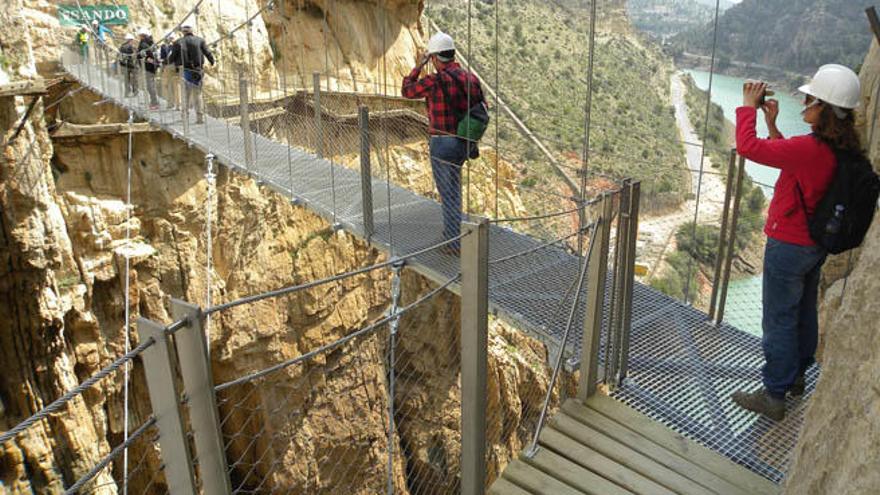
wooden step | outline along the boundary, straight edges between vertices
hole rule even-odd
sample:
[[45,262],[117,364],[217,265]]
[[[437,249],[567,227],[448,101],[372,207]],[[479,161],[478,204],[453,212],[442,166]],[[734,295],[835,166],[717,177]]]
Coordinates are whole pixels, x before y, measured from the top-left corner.
[[538,469],[520,460],[513,460],[507,467],[504,472],[504,477],[521,487],[536,495],[584,495],[584,493],[558,480]]
[[540,438],[541,447],[550,449],[587,469],[592,471],[634,493],[658,495],[673,495],[674,492],[633,470],[627,466],[609,458],[555,429],[551,424],[543,429]]
[[590,447],[615,462],[628,467],[634,471],[672,491],[684,495],[700,495],[718,493],[707,487],[703,486],[640,453],[638,449],[632,448],[605,435],[598,429],[588,426],[569,416],[564,411],[557,414],[551,423],[555,428],[582,444]]
[[520,458],[525,462],[576,488],[584,493],[592,495],[631,495],[631,492],[611,482],[590,470],[578,464],[546,447],[542,446],[532,458]]
[[531,495],[531,492],[521,488],[507,479],[502,477],[495,481],[490,488],[489,493],[491,495]]
[[582,404],[576,400],[569,400],[564,404],[562,409],[567,415],[613,439],[637,451],[650,459],[714,492],[733,495],[750,495],[751,492],[732,483],[722,477],[674,452],[663,447],[623,425]]
[[671,430],[665,426],[612,398],[600,394],[596,394],[587,401],[586,406],[666,449],[724,479],[749,494],[778,494],[781,490],[777,485],[711,450]]

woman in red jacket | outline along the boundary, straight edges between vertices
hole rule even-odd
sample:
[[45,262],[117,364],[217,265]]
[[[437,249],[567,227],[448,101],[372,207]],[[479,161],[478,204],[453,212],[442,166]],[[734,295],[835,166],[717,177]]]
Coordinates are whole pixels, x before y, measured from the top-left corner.
[[[841,65],[827,65],[820,68],[809,84],[799,88],[805,96],[803,118],[812,128],[812,134],[786,138],[777,129],[778,101],[764,99],[767,86],[763,83],[748,83],[743,86],[743,106],[737,109],[736,143],[739,154],[757,163],[780,169],[764,230],[768,238],[764,254],[762,342],[766,363],[762,369],[763,389],[750,393],[738,391],[731,398],[740,406],[778,421],[785,417],[785,394],[802,395],[804,391],[804,373],[813,364],[818,337],[817,300],[820,271],[827,253],[810,238],[807,220],[831,183],[836,167],[835,148],[860,152],[861,148],[854,126],[853,110],[861,99],[858,76],[851,70]],[[758,139],[755,128],[758,107],[763,110],[769,131],[769,139]]]

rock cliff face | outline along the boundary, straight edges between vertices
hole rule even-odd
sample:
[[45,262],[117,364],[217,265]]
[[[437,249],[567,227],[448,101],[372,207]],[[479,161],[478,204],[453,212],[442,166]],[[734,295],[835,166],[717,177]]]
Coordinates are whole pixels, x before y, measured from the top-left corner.
[[399,94],[400,79],[413,67],[418,48],[423,46],[423,32],[420,20],[424,0],[282,0],[276,9],[279,15],[263,16],[269,31],[279,72],[285,74],[288,80],[300,82],[301,87],[311,87],[312,72],[322,72],[328,89],[349,90]]
[[[239,64],[253,65],[256,82],[262,88],[278,88],[283,78],[290,87],[311,88],[313,71],[322,73],[326,89],[355,90],[399,94],[399,80],[414,65],[417,48],[423,45],[423,35],[419,21],[423,5],[423,0],[276,0],[272,8],[255,17],[249,28],[241,28],[214,48],[219,60],[218,66],[208,70],[208,84],[214,79],[233,81]],[[19,59],[19,63],[48,70],[55,66],[63,50],[69,47],[77,28],[60,26],[56,13],[56,3],[43,0],[12,0],[3,6],[12,27],[28,31],[40,42],[38,51],[12,50],[13,46],[0,46]],[[197,34],[210,43],[226,35],[268,4],[267,0],[204,0],[197,13],[187,18],[194,26]],[[115,44],[120,43],[125,32],[132,32],[146,26],[157,40],[172,30],[193,7],[194,2],[187,0],[136,0],[127,3],[131,17],[129,27],[114,26]],[[101,3],[82,0],[82,5]]]
[[[790,494],[857,494],[876,493],[880,488],[880,404],[880,328],[877,323],[880,318],[876,302],[880,286],[876,275],[880,269],[880,215],[876,219],[859,254],[854,256],[848,281],[837,280],[826,292],[821,315],[825,333],[822,374],[808,410],[796,451],[796,458],[788,476],[785,491]],[[863,99],[862,138],[876,169],[880,154],[880,135],[873,133],[878,121],[876,109],[879,102],[874,99],[880,82],[880,50],[875,40],[861,70]],[[846,273],[845,262],[838,260],[837,274],[834,279]]]

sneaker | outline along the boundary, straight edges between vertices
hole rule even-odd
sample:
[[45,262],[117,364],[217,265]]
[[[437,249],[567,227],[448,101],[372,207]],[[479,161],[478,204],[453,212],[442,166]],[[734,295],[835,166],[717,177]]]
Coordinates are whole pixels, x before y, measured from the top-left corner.
[[800,397],[804,395],[805,391],[805,376],[801,375],[795,381],[788,390],[788,394],[794,397]]
[[159,104],[151,104],[149,107],[150,110],[159,110],[160,108]]
[[734,402],[741,407],[747,410],[761,414],[775,421],[781,421],[785,416],[786,411],[785,401],[771,396],[764,388],[753,392],[736,391],[731,397]]

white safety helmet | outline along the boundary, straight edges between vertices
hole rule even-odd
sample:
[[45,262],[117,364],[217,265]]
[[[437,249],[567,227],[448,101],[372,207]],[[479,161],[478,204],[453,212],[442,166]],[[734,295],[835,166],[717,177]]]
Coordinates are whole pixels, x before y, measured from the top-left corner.
[[188,24],[185,24],[181,25],[180,30],[184,33],[188,33],[192,32],[193,29],[192,25],[187,23]]
[[95,26],[99,25],[99,21],[97,19],[93,19],[95,20],[92,20],[92,25]]
[[124,38],[124,39],[128,41],[136,39],[135,38],[135,36],[133,34],[129,33],[127,33]]
[[800,92],[814,97],[833,106],[845,109],[854,109],[859,105],[861,93],[859,77],[850,68],[837,64],[828,64],[820,67],[813,77],[809,84],[804,85],[799,88]]
[[150,35],[150,31],[147,28],[143,27],[139,29],[137,33],[140,36],[148,36]]
[[450,35],[442,32],[438,32],[432,36],[428,42],[427,47],[427,52],[429,55],[452,50],[456,50],[453,39]]

